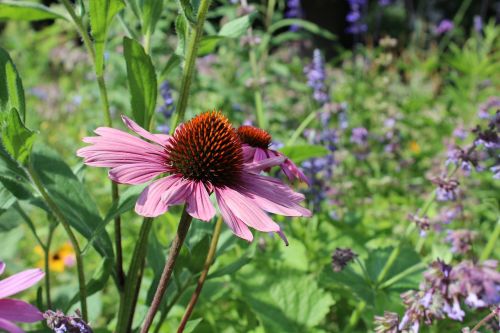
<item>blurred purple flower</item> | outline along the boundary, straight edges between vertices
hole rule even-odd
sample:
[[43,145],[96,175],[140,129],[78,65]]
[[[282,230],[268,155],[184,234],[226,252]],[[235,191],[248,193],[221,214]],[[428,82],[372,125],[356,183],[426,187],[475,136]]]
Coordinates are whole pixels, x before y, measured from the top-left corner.
[[385,311],[383,316],[375,316],[374,321],[375,325],[376,325],[375,329],[375,333],[397,333],[399,332],[398,328],[399,322],[399,315],[396,313]]
[[454,28],[454,24],[451,20],[445,19],[441,20],[438,25],[435,29],[435,33],[438,35],[442,35],[450,31]]
[[497,110],[500,109],[500,97],[495,96],[491,96],[483,103],[479,105],[478,112],[478,117],[482,119],[489,119],[492,117],[489,113],[491,109]]
[[467,254],[472,248],[472,242],[477,236],[476,232],[470,230],[464,229],[457,230],[448,230],[448,234],[445,240],[452,245],[451,251],[454,253],[463,254]]
[[436,190],[436,200],[441,202],[450,201],[455,201],[458,196],[458,189],[459,183],[457,179],[451,179],[444,177],[437,177],[431,181],[438,186]]
[[366,145],[368,137],[368,133],[367,129],[362,127],[357,127],[359,128],[353,128],[352,131],[350,141],[360,146],[362,146]]
[[367,25],[363,21],[363,12],[367,4],[366,0],[348,0],[349,6],[350,6],[350,10],[346,16],[347,23],[350,23],[346,30],[350,34],[356,35],[364,33],[367,29]]
[[481,33],[483,29],[483,21],[480,15],[475,15],[473,21],[474,29],[477,33]]
[[392,3],[392,0],[379,0],[378,2],[379,6],[383,7],[388,6]]
[[308,80],[308,84],[313,90],[313,98],[321,105],[323,105],[329,101],[328,89],[325,84],[326,76],[325,67],[323,58],[319,49],[315,49],[313,55],[312,63],[307,66],[304,70]]
[[[155,111],[163,115],[165,121],[169,120],[175,110],[174,100],[173,100],[171,88],[169,83],[166,79],[160,86],[160,94],[165,102]],[[169,133],[169,128],[166,124],[162,124],[157,126],[157,130],[163,133]]]
[[59,310],[55,312],[50,310],[49,310],[44,313],[44,318],[46,319],[47,325],[52,330],[56,333],[93,333],[93,332],[89,325],[83,321],[79,312],[77,311],[76,315],[72,316],[68,316]]
[[[304,13],[301,5],[301,1],[299,0],[288,0],[287,3],[287,9],[285,13],[285,17],[290,18],[295,18],[300,19],[304,17]],[[300,28],[298,25],[294,24],[290,26],[290,30],[295,32],[299,30]]]
[[459,125],[454,129],[453,134],[455,137],[461,140],[465,140],[467,137],[469,133],[465,129],[463,125]]

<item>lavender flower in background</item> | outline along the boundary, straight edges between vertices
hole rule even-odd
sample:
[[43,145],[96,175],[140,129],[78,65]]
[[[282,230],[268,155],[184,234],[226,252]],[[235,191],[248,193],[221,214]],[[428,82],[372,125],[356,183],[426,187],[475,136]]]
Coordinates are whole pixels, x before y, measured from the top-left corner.
[[493,109],[500,109],[500,97],[495,96],[491,96],[483,103],[479,105],[478,112],[478,117],[482,119],[489,119],[493,116],[490,115],[490,110]]
[[364,160],[368,156],[370,152],[368,142],[368,129],[361,127],[352,129],[350,141],[356,145],[356,146],[353,152],[356,158],[360,160]]
[[465,140],[467,137],[469,133],[465,128],[463,125],[460,125],[456,127],[453,132],[453,136],[461,140]]
[[374,321],[375,325],[376,325],[375,329],[375,333],[398,333],[399,331],[398,327],[399,323],[399,315],[396,313],[385,311],[383,316],[375,316]]
[[80,311],[76,311],[76,315],[72,316],[68,316],[59,310],[55,312],[48,309],[43,315],[47,322],[47,326],[51,329],[56,333],[93,333],[93,332],[89,325],[83,321],[79,312]]
[[[299,0],[288,0],[287,3],[287,9],[285,13],[285,17],[290,18],[302,19],[304,17],[304,13],[301,5],[301,1]],[[297,32],[300,28],[298,25],[294,24],[290,26],[290,31]]]
[[[157,112],[161,114],[164,118],[166,123],[171,117],[175,109],[174,101],[172,95],[171,88],[169,83],[166,79],[160,86],[160,94],[165,102],[157,109]],[[163,133],[169,133],[169,126],[165,124],[161,124],[157,126],[157,130]]]
[[457,179],[450,179],[446,177],[437,177],[431,181],[439,187],[436,190],[436,200],[441,202],[448,201],[455,201],[458,196],[458,189],[459,183]]
[[480,15],[475,15],[473,19],[473,23],[474,29],[478,34],[481,34],[483,29],[483,21]]
[[445,19],[441,20],[435,29],[435,33],[438,35],[442,35],[445,34],[454,29],[454,24],[451,20]]
[[392,1],[393,0],[379,0],[378,2],[379,6],[384,7],[391,5]]
[[332,268],[335,272],[339,272],[343,270],[348,263],[355,260],[355,259],[358,255],[349,248],[336,248],[336,249],[332,255]]
[[325,66],[323,58],[319,49],[314,49],[312,63],[307,66],[304,70],[307,77],[307,82],[309,86],[313,89],[313,98],[322,106],[329,101],[328,89],[325,84],[326,77]]
[[458,230],[448,230],[448,234],[445,241],[449,242],[452,246],[451,251],[454,253],[462,254],[466,254],[472,250],[472,244],[473,240],[477,237],[477,233],[473,231],[465,229],[460,229]]
[[348,0],[350,8],[350,12],[347,14],[346,19],[349,24],[348,28],[346,30],[349,34],[358,35],[364,33],[367,29],[367,25],[363,21],[363,12],[367,4],[367,0]]

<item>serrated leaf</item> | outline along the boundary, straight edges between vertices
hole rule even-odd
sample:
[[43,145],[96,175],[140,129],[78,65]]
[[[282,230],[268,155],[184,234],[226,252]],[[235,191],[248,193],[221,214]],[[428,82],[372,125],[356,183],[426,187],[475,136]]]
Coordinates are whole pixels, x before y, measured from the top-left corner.
[[283,147],[280,151],[295,163],[298,164],[308,159],[312,158],[316,158],[323,157],[330,153],[330,152],[326,147],[317,145],[296,145],[290,146]]
[[[74,228],[87,239],[90,239],[94,231],[103,222],[98,213],[98,209],[92,198],[83,185],[72,172],[70,167],[63,161],[57,152],[43,145],[36,145],[33,150],[30,161],[34,170],[49,196],[56,204],[70,225]],[[113,258],[114,255],[111,241],[109,236],[104,229],[97,237],[93,244],[97,251],[104,257]]]
[[223,26],[219,31],[218,36],[232,38],[238,38],[244,35],[248,29],[251,25],[254,16],[250,14],[230,21]]
[[145,128],[149,128],[150,122],[155,110],[157,95],[157,80],[155,70],[152,62],[150,56],[146,54],[142,46],[136,41],[130,38],[124,37],[123,44],[127,70],[127,75],[131,96],[131,103],[133,118],[138,124]]
[[18,110],[22,122],[25,122],[25,99],[23,87],[21,79],[8,53],[0,47],[0,121],[3,117],[2,113],[9,112],[14,108]]
[[182,14],[187,20],[193,24],[196,24],[196,13],[194,8],[191,2],[191,0],[178,0],[178,3],[179,9]]
[[122,9],[125,7],[125,3],[121,0],[90,0],[90,6],[89,10],[91,29],[95,47],[96,59],[96,69],[97,75],[102,75],[104,64],[104,54],[108,28],[115,15]]
[[62,15],[48,7],[34,2],[16,1],[2,0],[0,3],[0,21],[9,20],[13,20],[34,21],[50,19],[66,19],[66,17]]
[[9,154],[17,160],[20,164],[24,164],[29,156],[35,140],[35,133],[25,127],[17,110],[13,108],[9,112],[4,115],[4,123],[2,126],[2,130],[1,137],[3,146]]

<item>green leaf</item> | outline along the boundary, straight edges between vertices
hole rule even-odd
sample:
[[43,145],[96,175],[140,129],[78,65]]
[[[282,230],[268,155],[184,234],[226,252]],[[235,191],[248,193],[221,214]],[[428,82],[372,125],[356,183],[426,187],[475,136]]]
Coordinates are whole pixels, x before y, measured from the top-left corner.
[[0,183],[0,212],[7,210],[16,200],[16,198],[8,189],[4,187],[2,183]]
[[201,39],[199,46],[197,55],[200,56],[204,56],[213,52],[214,52],[215,49],[220,40],[226,39],[224,38],[226,37],[216,36],[206,36]]
[[56,19],[61,18],[66,20],[66,17],[41,4],[31,2],[2,0],[0,3],[0,21],[9,20],[38,21],[36,20]]
[[335,40],[336,36],[327,30],[322,28],[316,24],[305,20],[299,19],[284,19],[272,24],[269,28],[269,33],[272,34],[279,29],[292,26],[297,26],[302,28],[310,32],[331,40]]
[[172,54],[168,61],[167,62],[160,75],[160,82],[166,79],[167,79],[168,74],[176,67],[181,63],[182,59],[181,57],[180,57],[176,54]]
[[[18,212],[18,211],[13,208],[6,210],[2,210],[1,207],[4,207],[5,205],[0,204],[0,233],[7,232],[15,228],[19,225],[21,224],[22,218]],[[3,199],[2,195],[1,184],[0,186],[0,203],[1,203]]]
[[142,46],[136,41],[130,38],[124,37],[123,44],[127,70],[127,75],[129,86],[131,93],[131,103],[133,118],[138,124],[147,129],[149,126],[155,109],[157,96],[157,82],[155,70],[152,62],[150,56],[146,54]]
[[352,293],[356,295],[359,299],[363,300],[369,304],[373,304],[374,300],[374,292],[370,284],[369,280],[365,279],[362,275],[353,270],[352,266],[348,266],[339,272],[334,272],[329,266],[325,268],[321,275],[322,282],[327,284],[331,287],[339,287],[346,288]]
[[[83,235],[86,239],[90,239],[94,232],[103,222],[98,213],[98,209],[92,198],[83,185],[72,172],[70,168],[61,158],[57,152],[43,145],[36,145],[32,153],[30,160],[34,171],[37,175],[48,194],[58,207],[70,225]],[[93,245],[100,254],[104,257],[113,258],[113,250],[111,241],[109,236],[104,229],[97,237]]]
[[226,275],[231,275],[235,273],[243,267],[252,261],[252,258],[246,255],[245,255],[240,258],[234,262],[226,266],[225,266],[210,274],[209,274],[207,278],[210,279],[220,277]]
[[281,152],[295,163],[299,164],[304,161],[311,158],[317,158],[325,156],[331,152],[325,147],[317,145],[295,145],[293,146],[287,146],[282,148]]
[[192,333],[198,325],[202,322],[203,318],[196,318],[198,319],[193,319],[188,321],[186,324],[185,329],[182,331],[185,333]]
[[104,54],[108,28],[113,18],[119,11],[125,7],[123,0],[90,0],[90,23],[95,46],[96,56],[96,69],[97,75],[102,75],[104,64]]
[[219,36],[231,38],[238,38],[244,35],[251,25],[254,15],[250,14],[230,21],[223,26],[220,30],[218,34]]
[[185,50],[187,38],[188,30],[188,24],[186,18],[182,15],[178,15],[175,22],[175,26],[176,34],[178,39],[177,48],[176,46],[175,54],[184,59],[185,54]]
[[0,121],[2,118],[2,113],[6,112],[10,112],[12,108],[17,108],[23,123],[25,119],[25,100],[23,87],[21,79],[8,53],[0,47]]
[[178,4],[180,11],[185,18],[192,24],[196,24],[197,19],[195,10],[192,4],[191,5],[191,0],[178,0]]
[[[110,276],[111,270],[113,263],[111,259],[105,257],[101,262],[100,266],[96,269],[93,276],[86,286],[87,288],[87,297],[88,297],[98,292],[103,289],[107,282]],[[67,306],[67,310],[68,309],[79,301],[80,294],[81,293],[77,292],[70,301]]]
[[23,123],[17,110],[13,108],[4,117],[4,124],[2,124],[2,130],[1,137],[3,145],[7,152],[16,159],[19,163],[24,164],[29,156],[35,139],[35,133],[26,128]]
[[0,140],[0,174],[2,178],[7,179],[18,182],[28,182],[29,178],[24,170],[18,163],[17,161],[13,159],[1,144]]
[[141,8],[142,12],[143,28],[143,34],[153,34],[155,30],[156,24],[161,16],[164,4],[164,0],[141,0],[142,4]]

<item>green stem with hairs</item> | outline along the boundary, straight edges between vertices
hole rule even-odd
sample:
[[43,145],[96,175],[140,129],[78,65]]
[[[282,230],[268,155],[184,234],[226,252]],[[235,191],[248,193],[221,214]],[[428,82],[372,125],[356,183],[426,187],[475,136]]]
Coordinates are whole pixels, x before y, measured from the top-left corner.
[[188,45],[186,52],[185,63],[183,70],[179,98],[176,109],[177,110],[172,119],[171,132],[175,129],[179,123],[183,121],[187,107],[190,89],[196,62],[199,45],[203,34],[203,29],[206,17],[211,0],[201,0],[200,3],[197,15],[197,20],[195,25],[190,34]]
[[186,205],[183,210],[181,218],[179,222],[175,238],[172,242],[164,268],[152,302],[145,319],[144,323],[140,332],[143,333],[147,333],[152,325],[154,318],[159,308],[174,268],[176,261],[188,232],[193,218],[186,212]]
[[87,310],[87,301],[86,303],[87,294],[83,261],[80,248],[76,237],[72,230],[70,225],[66,218],[57,205],[48,194],[32,165],[30,160],[27,171],[33,183],[42,196],[54,215],[59,221],[65,230],[73,247],[75,254],[78,277],[81,309],[82,317],[84,321],[88,321]]

